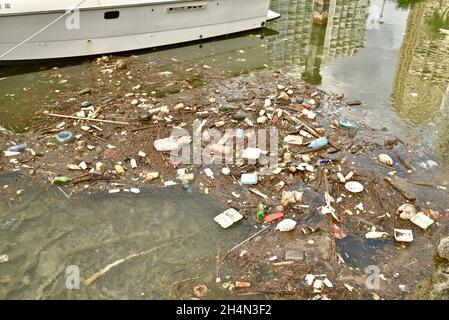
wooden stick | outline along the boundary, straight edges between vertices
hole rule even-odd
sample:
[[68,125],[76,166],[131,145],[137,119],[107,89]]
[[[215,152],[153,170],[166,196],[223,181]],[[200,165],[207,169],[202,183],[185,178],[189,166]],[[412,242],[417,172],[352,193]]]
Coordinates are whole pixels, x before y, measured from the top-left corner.
[[323,175],[325,187],[325,191],[330,195],[330,188],[327,174],[326,170],[323,170]]
[[294,263],[295,262],[291,260],[289,261],[285,261],[274,263],[273,262],[273,266],[286,266],[290,265]]
[[253,235],[241,242],[235,246],[226,253],[226,255],[230,254],[230,253],[242,245],[246,243],[255,237],[271,228],[271,225],[259,231]]
[[299,124],[303,126],[313,135],[317,138],[321,138],[321,134],[320,136],[315,130],[304,123],[300,121]]
[[416,258],[415,260],[403,266],[403,268],[405,268],[409,267],[409,266],[414,264],[418,262],[418,261]]
[[216,266],[215,273],[216,277],[219,277],[221,268],[221,264],[220,261],[221,263],[220,254],[220,248],[218,248],[217,251],[216,262]]
[[50,113],[49,116],[53,117],[62,118],[72,119],[86,121],[90,121],[106,123],[122,125],[128,125],[131,123],[127,122],[124,122],[109,120],[94,119],[88,118],[82,118],[82,117],[63,115]]
[[108,176],[101,176],[93,177],[95,176],[90,176],[88,177],[80,178],[80,180],[74,181],[72,181],[72,184],[75,185],[81,183],[90,182],[88,181],[93,181],[97,182],[102,180],[106,180],[110,181],[111,180],[116,180],[112,177]]
[[301,151],[300,151],[298,155],[301,155],[313,153],[325,150],[326,150],[330,147],[327,145],[325,146],[314,149],[312,149]]
[[321,138],[321,134],[320,136],[314,129],[307,125],[303,122],[297,118],[292,115],[292,114],[285,110],[283,110],[284,114],[286,114],[288,119],[289,120],[293,121],[297,124],[303,126],[311,134],[317,138]]
[[398,192],[405,198],[410,201],[416,201],[416,198],[408,193],[408,192],[404,190],[398,185],[389,178],[385,176],[384,180],[394,189]]
[[303,108],[299,107],[289,106],[284,106],[282,107],[296,112],[301,112]]
[[419,186],[430,187],[434,187],[434,184],[430,182],[424,182],[411,180],[407,180],[407,182],[408,182],[415,185]]
[[103,109],[104,105],[99,107],[94,111],[94,112],[90,118],[91,119],[96,119],[102,109]]

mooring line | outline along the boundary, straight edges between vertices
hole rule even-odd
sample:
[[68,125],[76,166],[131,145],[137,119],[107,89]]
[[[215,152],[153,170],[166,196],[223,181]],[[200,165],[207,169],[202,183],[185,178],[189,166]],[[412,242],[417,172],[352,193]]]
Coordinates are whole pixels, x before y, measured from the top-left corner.
[[56,23],[63,18],[71,13],[72,13],[72,11],[76,9],[83,4],[86,0],[82,0],[82,1],[72,8],[68,10],[61,16],[56,19],[49,24],[44,27],[20,43],[1,55],[0,54],[0,59],[1,59],[12,52],[20,47],[41,33]]

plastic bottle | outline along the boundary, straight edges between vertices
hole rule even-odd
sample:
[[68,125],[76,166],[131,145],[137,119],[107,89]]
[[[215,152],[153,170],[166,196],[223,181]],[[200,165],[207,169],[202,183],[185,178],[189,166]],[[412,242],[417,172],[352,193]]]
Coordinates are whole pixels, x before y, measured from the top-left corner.
[[339,161],[340,159],[341,158],[337,155],[331,154],[332,155],[328,155],[327,158],[320,159],[318,160],[318,164],[328,164],[332,162]]
[[185,180],[182,181],[183,188],[186,192],[191,193],[193,192],[193,190],[189,184],[189,181]]
[[56,136],[56,140],[60,143],[64,144],[69,143],[75,140],[75,138],[73,134],[69,131],[65,131],[58,133]]
[[66,185],[71,183],[72,181],[73,180],[69,177],[61,176],[60,177],[56,177],[52,180],[51,184],[54,185]]
[[328,139],[326,137],[322,137],[318,139],[312,141],[308,146],[311,149],[317,149],[326,146],[328,143]]
[[356,129],[358,128],[357,124],[353,123],[346,119],[342,119],[339,121],[339,125],[344,128],[349,129]]
[[239,107],[231,104],[220,104],[219,109],[219,110],[223,112],[235,110],[239,109]]
[[27,150],[27,145],[26,143],[22,143],[24,144],[15,145],[7,148],[6,151],[11,152],[21,152],[25,150],[26,148]]
[[259,202],[257,210],[257,216],[256,214],[257,219],[262,220],[265,218],[265,209],[266,209],[265,205],[261,202]]

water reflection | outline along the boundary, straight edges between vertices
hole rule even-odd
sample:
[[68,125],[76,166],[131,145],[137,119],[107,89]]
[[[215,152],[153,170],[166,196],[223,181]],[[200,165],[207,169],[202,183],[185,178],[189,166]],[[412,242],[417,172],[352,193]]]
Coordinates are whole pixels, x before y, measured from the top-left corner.
[[441,153],[446,153],[449,149],[447,138],[449,131],[448,118],[449,82],[449,36],[439,31],[445,26],[445,21],[449,21],[448,9],[449,1],[442,1],[434,0],[421,3],[411,8],[408,19],[406,32],[399,56],[392,95],[395,110],[400,116],[410,120],[417,124],[426,124],[435,127],[439,132]]
[[312,84],[321,84],[322,78],[320,73],[322,64],[342,57],[354,55],[364,46],[366,37],[366,26],[369,4],[368,0],[351,1],[347,0],[306,1],[302,0],[272,0],[272,9],[282,14],[281,18],[271,23],[269,27],[278,31],[279,35],[268,39],[268,55],[271,66],[278,68],[288,68],[290,72],[300,74],[304,79]]

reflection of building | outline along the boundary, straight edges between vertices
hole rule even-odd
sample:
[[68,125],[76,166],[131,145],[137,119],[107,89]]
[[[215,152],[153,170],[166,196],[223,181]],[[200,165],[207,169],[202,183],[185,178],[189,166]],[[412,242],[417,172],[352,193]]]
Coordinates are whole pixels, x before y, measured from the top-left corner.
[[272,0],[271,8],[282,15],[279,20],[272,22],[271,27],[279,32],[279,36],[269,39],[268,50],[268,56],[273,66],[278,67],[288,66],[292,70],[306,78],[312,83],[318,84],[321,82],[320,67],[323,62],[337,58],[355,54],[365,44],[365,29],[369,0]]
[[324,55],[326,60],[332,60],[336,58],[353,55],[357,53],[359,49],[364,47],[366,36],[366,22],[369,5],[369,0],[350,1],[342,0],[330,1],[329,15],[324,46]]
[[280,33],[275,37],[271,37],[268,41],[268,56],[272,65],[277,68],[285,66],[294,67],[294,71],[301,73],[306,59],[311,37],[313,24],[313,1],[299,0],[271,0],[271,9],[282,14],[280,19],[273,21],[271,27]]
[[406,34],[402,45],[395,76],[392,97],[395,108],[399,115],[416,123],[428,125],[431,130],[438,133],[436,136],[442,139],[434,142],[440,154],[449,154],[449,148],[448,138],[449,132],[449,36],[441,34],[431,26],[430,22],[434,14],[440,15],[449,8],[449,0],[429,0],[412,7],[408,18]]
[[[443,12],[448,9],[449,1],[429,0],[412,7],[408,18],[406,34],[401,49],[394,84],[392,97],[397,111],[400,115],[420,124],[432,119],[441,119],[439,112],[442,108],[447,108],[448,104],[444,97],[447,96],[449,81],[449,38],[432,30],[429,21],[435,12]],[[441,115],[446,117],[449,110],[445,110]],[[441,3],[445,3],[446,7],[440,7]]]

